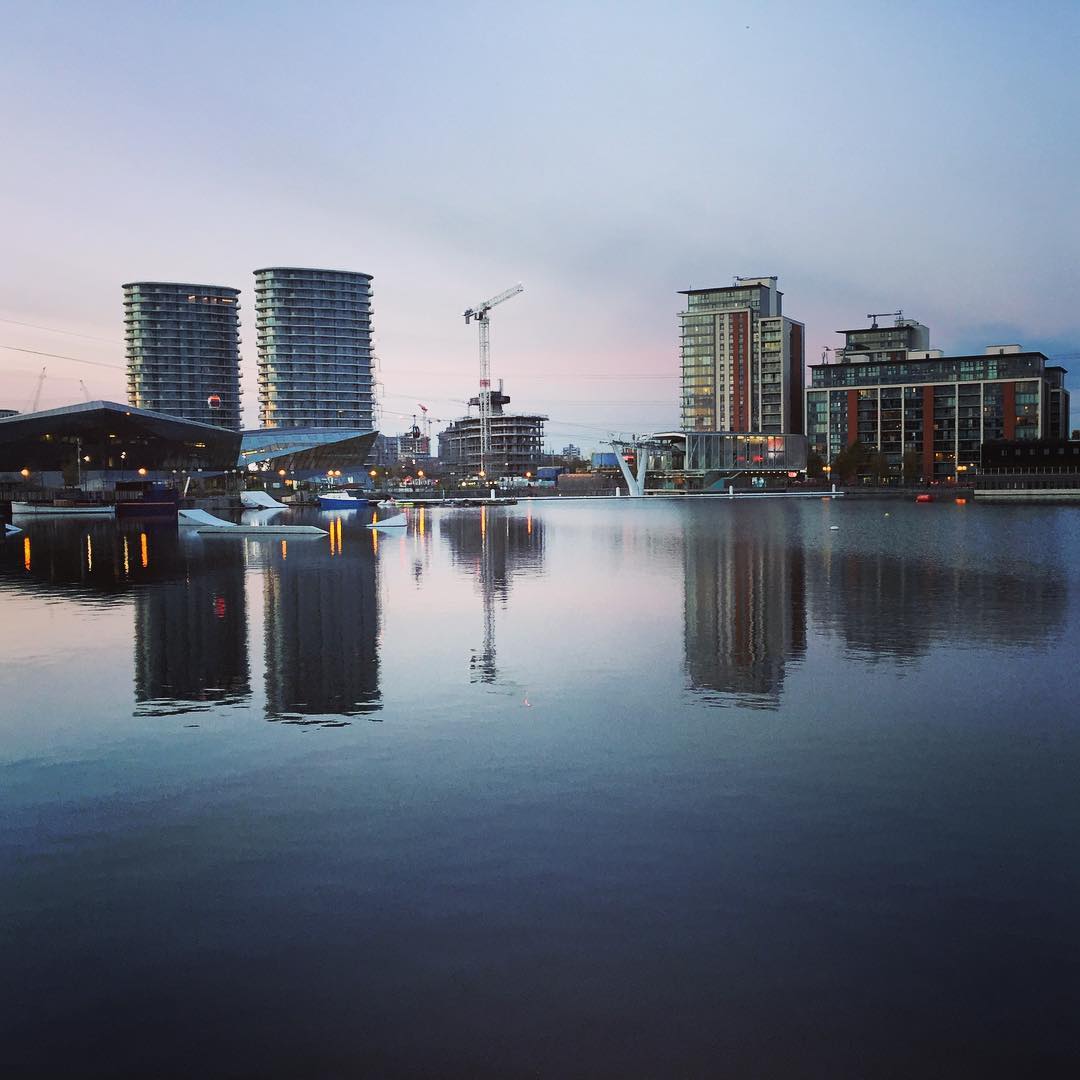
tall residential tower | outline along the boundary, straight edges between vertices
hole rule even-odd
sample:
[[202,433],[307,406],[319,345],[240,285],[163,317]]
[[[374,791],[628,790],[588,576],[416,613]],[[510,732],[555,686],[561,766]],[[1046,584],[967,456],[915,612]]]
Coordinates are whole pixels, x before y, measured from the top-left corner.
[[681,417],[683,430],[777,433],[803,433],[804,325],[782,315],[782,294],[777,288],[777,277],[737,278],[733,286],[684,291],[688,308],[680,313],[682,381]]
[[356,272],[287,267],[255,270],[258,357],[259,413],[261,427],[303,427],[367,429],[373,428],[373,389],[371,335],[371,275]]
[[234,430],[241,427],[240,400],[238,289],[228,287],[168,282],[136,282],[123,285],[128,402],[132,406]]

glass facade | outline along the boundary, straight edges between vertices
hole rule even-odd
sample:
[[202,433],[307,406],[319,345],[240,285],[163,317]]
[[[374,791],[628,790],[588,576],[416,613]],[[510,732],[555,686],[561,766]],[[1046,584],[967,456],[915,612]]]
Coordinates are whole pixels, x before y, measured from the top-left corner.
[[277,472],[281,470],[300,476],[321,474],[329,469],[352,469],[359,475],[375,441],[376,433],[369,429],[352,430],[336,428],[330,433],[323,427],[308,429],[290,427],[286,430],[262,428],[243,432],[239,453],[238,464],[253,472]]
[[776,433],[802,430],[803,325],[781,315],[781,294],[776,288],[776,278],[740,279],[735,286],[686,292],[686,310],[680,313],[681,394],[681,428],[687,431],[738,431]]
[[1068,402],[1055,399],[1059,368],[1045,369],[1046,359],[1041,353],[1015,353],[920,360],[904,360],[885,364],[849,363],[813,366],[811,386],[804,396],[809,450],[829,462],[855,440],[884,455],[892,474],[902,473],[904,453],[917,452],[924,480],[953,480],[959,472],[980,465],[983,443],[1004,439],[1026,441],[1049,436],[1053,426],[1067,425]]
[[801,435],[758,435],[715,431],[711,432],[687,432],[684,465],[684,472],[739,471],[763,472],[768,471],[805,471],[807,439]]
[[813,365],[811,387],[853,387],[886,384],[954,382],[1029,378],[1042,376],[1046,357],[1039,353],[1028,353],[897,361],[892,363],[848,363]]
[[371,275],[356,272],[298,268],[268,268],[255,271],[260,424],[264,427],[330,427],[371,430],[374,426],[371,330]]
[[240,429],[239,311],[239,289],[186,283],[140,282],[123,285],[128,401],[134,407],[234,430]]

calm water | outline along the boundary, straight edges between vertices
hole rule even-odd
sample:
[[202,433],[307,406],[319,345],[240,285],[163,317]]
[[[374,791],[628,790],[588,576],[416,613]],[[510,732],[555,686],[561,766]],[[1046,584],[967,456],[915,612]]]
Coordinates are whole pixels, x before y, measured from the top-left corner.
[[880,1076],[1075,1075],[1080,1059],[1080,735],[1076,667],[1080,630],[1080,512],[1068,509],[777,500],[536,505],[486,511],[413,511],[408,535],[373,537],[358,514],[311,514],[331,536],[285,543],[178,536],[175,528],[44,522],[0,546],[0,1055],[5,1075]]

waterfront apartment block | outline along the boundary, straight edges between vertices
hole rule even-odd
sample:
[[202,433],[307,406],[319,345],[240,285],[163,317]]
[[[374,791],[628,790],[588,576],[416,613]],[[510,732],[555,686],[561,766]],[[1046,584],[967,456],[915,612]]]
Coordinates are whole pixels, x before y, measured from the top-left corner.
[[240,397],[238,289],[200,284],[160,282],[136,282],[123,285],[128,403],[137,408],[234,430],[241,427]]
[[255,270],[259,410],[262,427],[299,427],[369,429],[373,428],[373,386],[371,328],[372,275],[357,272],[288,267]]
[[979,465],[983,443],[995,440],[1029,440],[1067,437],[1069,421],[1069,395],[1064,385],[1065,369],[1052,364],[1042,352],[1026,351],[1016,344],[989,346],[983,354],[946,357],[941,351],[928,349],[928,331],[920,324],[898,319],[895,327],[845,331],[845,347],[836,350],[841,362],[811,365],[811,386],[805,391],[808,450],[828,463],[855,442],[884,455],[890,472],[899,475],[904,471],[904,459],[918,462],[918,473],[925,481],[955,481],[957,474]]
[[782,314],[782,294],[777,288],[777,277],[737,278],[733,286],[683,291],[688,306],[680,314],[682,390],[681,427],[687,431],[757,432],[771,434],[803,432],[804,325]]

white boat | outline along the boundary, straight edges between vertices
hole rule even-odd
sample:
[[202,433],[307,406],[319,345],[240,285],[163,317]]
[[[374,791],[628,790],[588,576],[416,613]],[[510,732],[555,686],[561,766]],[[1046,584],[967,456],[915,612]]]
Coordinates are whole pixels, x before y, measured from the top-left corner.
[[14,526],[5,523],[4,528],[4,536],[6,537],[13,536],[22,532],[23,530]]
[[92,517],[115,517],[115,507],[111,505],[95,504],[79,504],[71,503],[64,506],[63,501],[59,503],[33,503],[13,501],[11,505],[13,516],[69,516]]
[[365,526],[369,529],[390,529],[407,527],[408,521],[406,514],[401,514],[375,521]]
[[199,535],[264,536],[307,536],[328,535],[326,531],[311,525],[278,525],[271,523],[236,523],[219,518],[202,510],[179,510],[178,524],[184,527],[191,528]]
[[254,510],[273,509],[286,509],[285,504],[276,500],[266,492],[261,490],[247,490],[240,493],[241,504],[246,509]]

